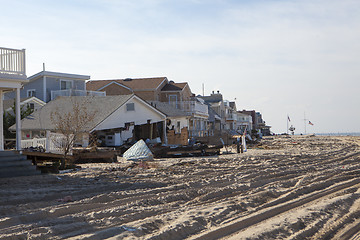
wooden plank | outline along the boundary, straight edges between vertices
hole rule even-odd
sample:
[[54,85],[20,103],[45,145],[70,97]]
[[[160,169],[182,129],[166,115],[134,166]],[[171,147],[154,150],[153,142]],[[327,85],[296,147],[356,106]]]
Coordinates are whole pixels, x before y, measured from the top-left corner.
[[[23,155],[32,156],[41,157],[58,158],[63,158],[63,155],[61,154],[50,153],[42,152],[35,152],[23,151],[22,153]],[[68,155],[67,158],[72,159],[73,157],[72,155]]]

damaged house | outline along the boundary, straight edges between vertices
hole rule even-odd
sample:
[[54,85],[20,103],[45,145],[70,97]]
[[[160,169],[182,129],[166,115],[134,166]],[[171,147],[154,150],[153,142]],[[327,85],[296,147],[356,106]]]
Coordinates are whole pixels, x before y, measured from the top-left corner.
[[[133,142],[142,139],[158,139],[163,143],[167,143],[166,132],[166,115],[136,95],[132,94],[130,95],[106,96],[84,96],[60,97],[50,102],[43,107],[26,118],[22,120],[21,136],[25,145],[26,140],[37,138],[46,138],[48,132],[56,132],[56,128],[51,116],[54,111],[65,114],[71,112],[75,101],[79,106],[84,106],[85,111],[94,113],[94,118],[85,124],[83,136],[76,141],[76,144],[84,147],[88,145],[89,141],[89,135],[92,134],[102,146],[119,146],[126,142]],[[13,126],[11,130],[16,130]]]
[[[164,112],[168,117],[167,128],[176,132],[174,134],[181,134],[181,132],[187,130],[187,138],[208,136],[214,132],[209,130],[209,118],[208,107],[202,99],[194,96],[187,82],[176,83],[164,77],[157,77],[155,78],[131,78],[112,80],[91,80],[86,83],[86,87],[88,91],[102,91],[106,92],[106,95],[118,95],[134,93],[151,104],[162,112]],[[181,141],[175,141],[174,144],[180,144],[184,145],[185,141],[185,134],[182,134]]]

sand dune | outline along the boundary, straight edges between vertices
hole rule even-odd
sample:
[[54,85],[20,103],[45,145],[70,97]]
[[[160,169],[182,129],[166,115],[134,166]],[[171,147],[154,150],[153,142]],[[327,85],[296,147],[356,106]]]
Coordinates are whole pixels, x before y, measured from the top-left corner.
[[0,179],[0,239],[356,239],[360,237],[360,137],[297,136],[289,137],[278,136],[264,139],[261,145],[243,154],[230,154],[207,157],[172,159],[159,159],[144,167],[136,167],[128,168],[129,163],[125,162],[109,164],[83,164],[79,170],[63,174]]

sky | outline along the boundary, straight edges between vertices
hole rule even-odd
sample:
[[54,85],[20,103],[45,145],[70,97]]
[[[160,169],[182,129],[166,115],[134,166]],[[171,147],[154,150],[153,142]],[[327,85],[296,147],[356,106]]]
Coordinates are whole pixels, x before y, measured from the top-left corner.
[[193,93],[203,95],[210,95],[212,91],[220,91],[226,100],[235,101],[238,110],[246,109],[259,111],[274,133],[286,132],[288,122],[296,128],[295,133],[317,133],[360,132],[360,1],[356,0],[170,0],[64,0],[60,1],[38,0],[0,0],[0,47],[26,49],[27,76],[41,72],[44,62],[47,71],[89,75],[92,80],[152,77],[165,77],[176,82],[188,82]]

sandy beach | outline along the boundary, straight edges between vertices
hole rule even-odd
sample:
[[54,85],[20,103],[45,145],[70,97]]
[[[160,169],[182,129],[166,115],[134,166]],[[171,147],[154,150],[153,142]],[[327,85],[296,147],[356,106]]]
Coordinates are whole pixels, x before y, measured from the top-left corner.
[[233,239],[360,239],[360,137],[318,136],[276,136],[264,138],[260,145],[242,154],[225,154],[218,156],[168,159],[161,159],[136,167],[125,161],[117,163],[83,164],[76,170],[56,174],[0,179],[0,239]]

